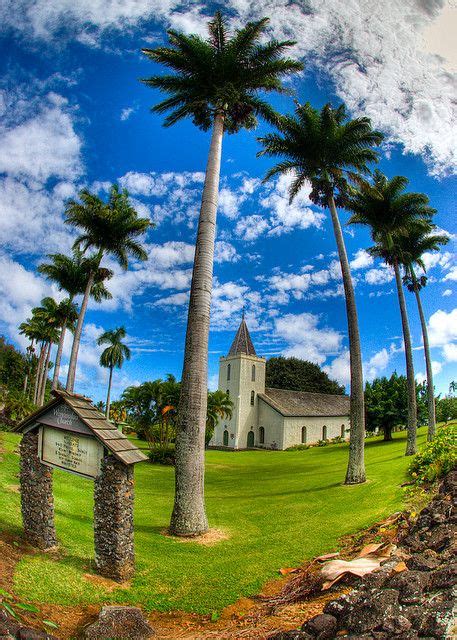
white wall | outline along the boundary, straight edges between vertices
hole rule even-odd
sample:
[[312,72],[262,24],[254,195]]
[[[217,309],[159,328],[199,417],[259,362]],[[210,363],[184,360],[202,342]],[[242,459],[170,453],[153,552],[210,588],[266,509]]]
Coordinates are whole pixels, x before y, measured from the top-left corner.
[[302,427],[306,425],[306,444],[313,444],[323,439],[323,426],[327,426],[327,440],[342,435],[342,424],[345,428],[344,438],[348,439],[349,435],[348,431],[350,424],[349,416],[340,416],[336,417],[332,417],[302,417],[284,418],[284,431],[283,448],[285,449],[294,445],[302,443]]

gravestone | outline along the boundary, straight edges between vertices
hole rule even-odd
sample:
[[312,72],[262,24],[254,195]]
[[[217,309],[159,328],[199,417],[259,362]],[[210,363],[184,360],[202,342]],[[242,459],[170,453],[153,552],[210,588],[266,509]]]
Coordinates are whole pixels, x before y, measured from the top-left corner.
[[130,579],[134,572],[133,510],[134,496],[134,482],[133,465],[148,458],[94,407],[88,398],[63,391],[53,391],[54,399],[22,422],[17,429],[23,433],[20,449],[21,456],[20,469],[21,505],[25,539],[34,546],[46,550],[56,546],[52,476],[54,467],[94,481],[94,524],[95,564],[100,575],[119,581]]

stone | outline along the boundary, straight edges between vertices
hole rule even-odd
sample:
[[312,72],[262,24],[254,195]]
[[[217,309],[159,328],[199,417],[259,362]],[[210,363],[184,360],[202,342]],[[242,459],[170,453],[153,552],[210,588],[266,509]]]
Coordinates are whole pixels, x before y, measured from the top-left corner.
[[390,588],[396,589],[400,592],[399,601],[402,604],[416,604],[420,602],[424,591],[427,587],[429,576],[428,572],[414,571],[405,571],[394,576],[389,580],[388,584]]
[[101,472],[95,480],[94,497],[94,522],[95,564],[99,573],[105,577],[121,582],[130,579],[134,573],[134,541],[133,512],[134,490],[133,467],[125,465],[111,455],[106,455],[102,461]]
[[424,609],[420,625],[418,628],[419,635],[420,637],[427,636],[434,638],[445,638],[452,621],[453,605],[452,600],[447,603],[442,603],[429,606]]
[[429,578],[429,588],[431,591],[439,589],[445,589],[450,588],[457,584],[457,563],[453,563],[430,573]]
[[15,637],[19,640],[57,640],[55,637],[48,634],[44,631],[39,630],[28,627],[21,627],[19,631]]
[[340,626],[344,626],[343,623],[349,614],[352,608],[353,604],[353,598],[346,594],[344,594],[340,598],[331,601],[327,603],[324,607],[323,612],[332,616],[336,618]]
[[440,566],[440,559],[435,551],[428,549],[422,553],[416,554],[411,556],[406,562],[408,569],[420,571],[430,571],[436,569]]
[[450,524],[441,524],[430,531],[427,536],[427,548],[431,549],[439,553],[450,547],[453,541],[454,536],[453,529]]
[[152,637],[155,633],[144,617],[141,609],[134,607],[110,606],[103,606],[96,622],[86,627],[84,631],[84,638],[87,640],[144,640]]
[[267,640],[313,640],[312,636],[305,632],[297,630],[291,630],[293,631],[280,632],[270,636],[269,635]]
[[55,547],[57,543],[54,521],[54,506],[52,476],[52,469],[40,462],[38,452],[38,433],[36,430],[25,433],[22,438],[20,446],[20,470],[21,504],[22,518],[25,538],[32,546],[45,550]]
[[334,637],[337,627],[337,619],[332,615],[324,613],[315,616],[304,623],[301,629],[311,636],[320,640],[330,640]]
[[410,621],[405,617],[400,615],[395,617],[386,617],[383,622],[382,627],[387,633],[396,636],[403,634],[411,629],[412,625]]
[[383,589],[375,592],[361,603],[354,606],[348,617],[348,628],[352,631],[359,633],[370,631],[377,628],[382,628],[383,619],[397,617],[400,612],[398,598],[400,593],[394,589]]

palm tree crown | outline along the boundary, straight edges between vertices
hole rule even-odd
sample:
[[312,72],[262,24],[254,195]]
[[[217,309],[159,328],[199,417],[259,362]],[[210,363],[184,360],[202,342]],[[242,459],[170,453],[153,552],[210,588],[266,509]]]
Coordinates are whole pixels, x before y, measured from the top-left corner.
[[433,233],[437,228],[432,224],[412,224],[407,233],[396,235],[394,242],[400,262],[405,267],[405,275],[403,280],[409,291],[421,290],[426,284],[427,278],[424,274],[417,278],[414,272],[414,266],[417,265],[425,274],[426,270],[426,266],[423,257],[426,252],[432,252],[439,251],[440,246],[447,244],[449,241],[449,237],[443,234]]
[[348,189],[348,181],[360,182],[360,176],[369,173],[369,163],[377,161],[378,155],[374,147],[382,141],[383,135],[378,131],[372,129],[370,120],[365,117],[349,120],[344,105],[334,108],[328,103],[319,111],[307,103],[296,107],[295,115],[282,116],[277,125],[278,130],[258,139],[264,148],[257,154],[272,157],[277,156],[284,159],[268,171],[265,180],[278,174],[289,173],[295,175],[290,187],[290,201],[294,198],[308,180],[312,188],[310,195],[312,202],[328,207],[328,195],[338,196],[335,204],[341,204]]
[[121,368],[125,360],[129,360],[131,356],[130,350],[126,344],[122,343],[122,339],[126,337],[126,331],[124,327],[120,327],[115,329],[106,331],[97,339],[97,344],[100,345],[108,344],[109,345],[102,353],[100,359],[100,365],[104,367],[113,368]]
[[243,128],[251,129],[255,127],[259,116],[270,122],[277,121],[277,115],[270,105],[258,95],[262,92],[285,92],[281,78],[304,68],[300,62],[283,56],[284,51],[296,43],[289,41],[270,40],[264,43],[260,42],[269,22],[268,18],[248,23],[232,35],[228,33],[226,21],[218,11],[208,25],[209,37],[205,39],[198,35],[186,35],[169,29],[168,34],[170,46],[141,50],[151,60],[165,65],[175,73],[151,77],[142,81],[146,84],[169,94],[168,98],[154,106],[152,110],[159,113],[170,112],[165,121],[165,126],[170,126],[187,117],[191,117],[195,125],[206,131],[212,126],[215,113],[221,113],[224,117],[224,127],[227,132],[233,133]]

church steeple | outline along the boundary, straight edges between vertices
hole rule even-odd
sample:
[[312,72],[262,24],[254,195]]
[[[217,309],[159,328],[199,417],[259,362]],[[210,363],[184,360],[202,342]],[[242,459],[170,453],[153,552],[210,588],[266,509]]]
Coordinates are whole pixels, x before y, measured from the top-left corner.
[[244,308],[243,311],[241,322],[235,337],[229,351],[228,355],[231,356],[242,354],[256,356],[256,352],[251,338],[249,332],[245,319]]

